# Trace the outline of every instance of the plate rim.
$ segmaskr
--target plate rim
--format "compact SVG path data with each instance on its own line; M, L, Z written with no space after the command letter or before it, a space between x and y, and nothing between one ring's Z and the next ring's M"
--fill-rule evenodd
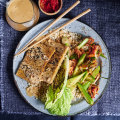
M75 20L80 23L81 23L86 26L90 27L92 30L96 32L99 37L100 37L102 41L101 41L104 45L105 49L106 48L108 56L109 62L109 76L107 80L107 82L104 88L104 89L101 94L98 98L94 103L95 104L91 105L85 109L79 112L69 115L62 116L58 115L51 114L49 113L50 114L41 111L35 108L32 104L28 102L21 92L21 91L18 87L17 83L14 76L14 72L12 70L15 86L17 87L18 91L24 100L31 106L36 110L39 112L40 112L46 115L53 116L68 117L69 117L80 114L88 110L97 103L99 102L99 101L103 96L104 93L105 95L105 90L106 92L110 81L112 69L111 58L110 53L108 49L108 47L105 42L104 42L102 38L95 29L92 28L94 27L89 26L89 25L78 20ZM43 21L36 25L31 29L26 32L20 40L17 46L16 47L14 54L15 54L16 50L19 46L21 41L28 32L32 31L32 29L36 27L37 26L38 26L43 23L48 21L52 21L56 19L49 19L44 21ZM72 20L69 18L64 18L66 17L62 18L62 19L67 20ZM13 64L14 62L14 58L17 57L13 55Z

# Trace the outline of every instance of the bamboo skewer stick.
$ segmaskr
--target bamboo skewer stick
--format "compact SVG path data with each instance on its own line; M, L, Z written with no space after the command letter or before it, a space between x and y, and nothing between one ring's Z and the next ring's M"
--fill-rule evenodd
M29 45L35 41L45 32L53 25L58 21L70 11L80 3L80 1L78 0L76 2L63 13L56 19L50 24L42 31L34 38L29 42L28 41L27 45L22 48L16 55L17 55L26 49Z
M74 18L70 20L69 21L58 28L54 30L50 33L46 35L46 36L35 43L25 49L21 52L18 52L15 56L20 54L21 53L26 51L39 43L46 39L52 35L56 32L63 28L69 24L73 22L83 16L91 11L92 10L88 9L87 10L81 13L77 16Z

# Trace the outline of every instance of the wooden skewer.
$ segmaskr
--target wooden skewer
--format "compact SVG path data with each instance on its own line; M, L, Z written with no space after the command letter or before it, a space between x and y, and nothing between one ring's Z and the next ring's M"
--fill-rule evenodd
M70 11L81 2L78 0L76 2L63 13L56 19L50 24L42 31L34 38L29 42L28 41L27 45L22 48L15 56L19 54L25 50L29 45L38 39L39 39L40 36L45 32L53 25L58 21Z
M15 56L21 53L26 51L36 45L49 37L55 33L69 24L73 22L83 16L91 11L92 10L88 9L87 10L81 13L77 16L69 21L58 28L54 30L50 33L46 35L46 36L35 43L25 49L21 52L16 54Z

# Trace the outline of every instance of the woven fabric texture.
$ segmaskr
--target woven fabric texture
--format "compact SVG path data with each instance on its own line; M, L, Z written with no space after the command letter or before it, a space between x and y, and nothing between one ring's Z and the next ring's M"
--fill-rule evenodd
M87 24L97 31L97 32L103 39L107 46L110 53L112 65L112 70L110 82L108 87L106 91L100 101L91 108L85 112L81 114L77 115L86 115L90 116L101 115L111 115L120 116L120 91L119 93L120 87L120 1L118 0L81 0L81 3L64 17L71 18L73 18L81 12L89 8L92 10L89 14L85 16L78 20L80 21ZM12 69L13 55L17 45L23 36L27 32L20 32L16 31L9 26L6 21L5 16L5 8L1 6L0 7L0 46L1 52L0 73L1 71L0 78L0 85L1 107L1 112L14 113L31 115L38 114L43 114L37 111L24 101L24 100L20 95L14 83L13 75L12 73ZM46 20L53 18L55 18L61 14L63 12L76 1L74 0L63 0L63 7L61 11L57 15L53 16L48 16L40 12L40 18L39 23Z

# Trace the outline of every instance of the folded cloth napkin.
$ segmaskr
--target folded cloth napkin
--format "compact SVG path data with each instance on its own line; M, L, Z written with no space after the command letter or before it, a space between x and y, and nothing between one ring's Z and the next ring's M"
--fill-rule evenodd
M120 33L120 1L118 0L113 0L115 1L109 0L83 0L85 1L81 1L80 5L79 5L66 16L72 18L77 15L83 10L88 9L86 8L91 8L92 12L88 15L85 16L81 18L81 21L87 24L96 30L100 35L103 39L107 45L111 56L112 68L111 78L110 81L109 86L107 90L104 94L100 101L91 108L85 112L79 115L86 115L90 116L101 115L111 115L120 116L120 91L119 93L120 87L120 39L119 41ZM14 81L12 73L12 65L13 55L16 47L18 43L26 32L19 32L12 29L7 23L5 19L5 10L6 9L1 6L0 7L0 44L1 52L0 73L1 71L0 78L0 84L1 106L1 112L15 113L22 114L41 114L41 113L37 111L25 102L23 98L20 95L14 83ZM71 5L74 3L74 0L68 1L70 0L65 0L63 6L61 13ZM49 17L41 13L40 21L41 20L43 20L51 18L49 15Z

